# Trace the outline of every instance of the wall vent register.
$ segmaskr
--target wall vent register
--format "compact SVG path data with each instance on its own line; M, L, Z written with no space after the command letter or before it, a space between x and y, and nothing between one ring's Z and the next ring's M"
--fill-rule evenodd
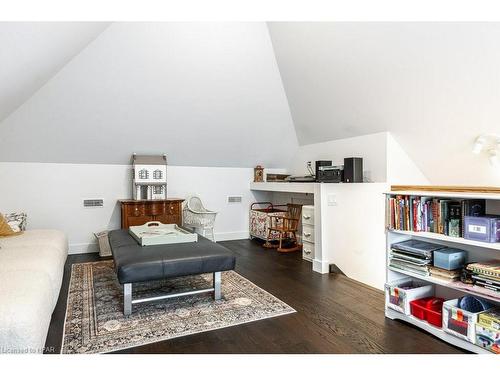
M87 199L83 200L83 206L86 207L103 207L103 199Z
M230 203L242 203L242 196L228 196L227 198L227 202Z

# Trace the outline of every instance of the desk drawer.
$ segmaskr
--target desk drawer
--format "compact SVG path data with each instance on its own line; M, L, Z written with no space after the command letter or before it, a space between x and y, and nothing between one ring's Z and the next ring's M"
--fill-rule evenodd
M303 259L310 260L314 259L314 245L313 243L303 242Z
M313 243L315 242L314 230L314 226L312 225L303 225L302 230L302 239L304 242L308 242Z
M302 211L302 224L305 224L314 225L314 207L312 206L303 206Z

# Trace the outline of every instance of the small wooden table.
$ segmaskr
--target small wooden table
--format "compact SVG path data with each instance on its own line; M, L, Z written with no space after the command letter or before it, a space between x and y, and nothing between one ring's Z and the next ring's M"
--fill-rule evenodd
M119 200L121 207L121 228L126 229L132 226L142 225L151 221L158 221L164 224L176 224L180 226L182 225L182 205L183 199L173 198L162 200L135 200L131 199Z

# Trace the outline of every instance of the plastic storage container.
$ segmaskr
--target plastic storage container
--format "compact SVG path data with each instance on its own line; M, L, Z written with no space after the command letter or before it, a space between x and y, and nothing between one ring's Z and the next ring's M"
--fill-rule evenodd
M500 216L486 215L478 217L472 216L465 216L464 221L464 238L477 241L494 243L496 242L500 242Z
M500 354L500 330L496 330L482 326L481 324L476 324L476 335L475 340L476 338L475 344L497 354Z
M416 281L409 277L390 282L385 284L386 306L387 307L410 316L411 313L410 302L421 298L433 296L434 294L434 285L429 285L420 281Z
M459 299L455 299L453 300L445 301L443 305L443 330L451 334L475 344L476 338L476 324L478 320L478 317L482 312L473 313L458 307Z
M415 300L410 302L411 314L420 320L424 320L433 325L437 327L442 327L442 308L444 300L443 298L433 297L426 297L421 299Z

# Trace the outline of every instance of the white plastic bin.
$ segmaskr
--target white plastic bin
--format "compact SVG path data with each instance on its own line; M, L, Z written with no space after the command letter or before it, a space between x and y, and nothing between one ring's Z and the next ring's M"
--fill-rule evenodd
M410 302L414 300L435 295L434 294L434 285L415 280L410 277L399 279L385 284L386 307L393 309L406 315L411 315Z
M475 343L476 339L476 324L478 320L478 316L485 311L483 311L476 313L472 313L466 310L460 309L458 306L459 299L452 299L454 300L445 301L443 305L443 330L453 335L470 342Z

